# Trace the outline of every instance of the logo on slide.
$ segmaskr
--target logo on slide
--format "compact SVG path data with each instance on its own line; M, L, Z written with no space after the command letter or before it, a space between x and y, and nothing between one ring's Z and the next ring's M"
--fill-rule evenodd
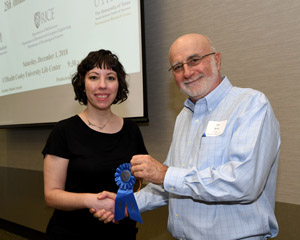
M50 21L54 20L54 8L50 8L52 9L49 9L43 12L36 12L34 15L34 21L36 28L38 28L43 24Z

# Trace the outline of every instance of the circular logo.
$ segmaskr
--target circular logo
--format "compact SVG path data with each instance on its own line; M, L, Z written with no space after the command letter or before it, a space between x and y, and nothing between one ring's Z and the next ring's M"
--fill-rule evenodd
M122 181L127 182L129 181L131 175L128 170L126 170L121 173L121 177Z

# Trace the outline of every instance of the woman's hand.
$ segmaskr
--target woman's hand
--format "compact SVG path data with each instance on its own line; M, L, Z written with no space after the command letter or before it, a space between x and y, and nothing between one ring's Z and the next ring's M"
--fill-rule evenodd
M99 219L99 221L104 221L104 223L107 223L112 221L115 222L114 219L114 211L116 194L111 192L103 191L102 193L98 194L97 198L99 201L103 201L103 208L92 208L90 209L90 213L93 214L94 217ZM128 216L128 215L129 214L125 215Z

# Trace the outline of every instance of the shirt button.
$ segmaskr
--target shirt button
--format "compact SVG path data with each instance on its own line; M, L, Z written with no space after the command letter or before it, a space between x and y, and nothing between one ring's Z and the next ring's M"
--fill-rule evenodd
M193 142L191 141L187 142L190 144Z
M169 189L172 191L174 191L174 188L172 187Z
M174 215L176 216L177 219L179 215L178 214Z
M182 164L182 167L185 167L185 164Z
M199 119L198 119L194 122L199 123Z

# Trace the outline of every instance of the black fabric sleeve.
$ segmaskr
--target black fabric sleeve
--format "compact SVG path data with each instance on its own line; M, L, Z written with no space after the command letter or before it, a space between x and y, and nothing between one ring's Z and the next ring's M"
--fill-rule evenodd
M48 138L45 146L42 152L43 155L49 154L68 159L70 158L70 155L68 150L66 138L64 130L64 126L63 122L59 122L53 129Z

